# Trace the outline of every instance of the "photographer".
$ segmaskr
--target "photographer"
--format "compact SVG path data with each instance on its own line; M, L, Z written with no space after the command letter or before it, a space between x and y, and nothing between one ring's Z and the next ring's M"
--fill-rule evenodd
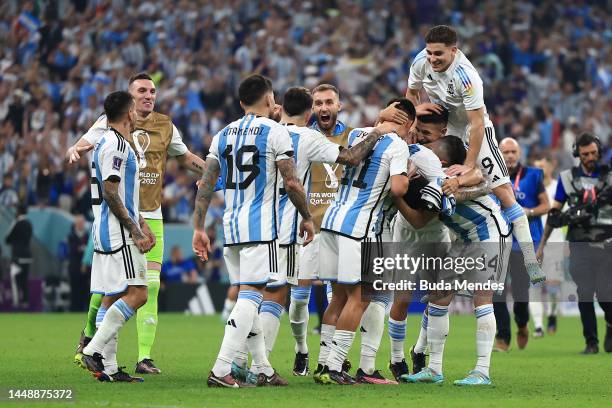
M577 286L578 302L586 345L583 354L596 354L599 350L596 318L593 299L595 293L601 307L604 311L607 327L604 348L606 352L612 352L612 286L612 274L610 270L610 264L606 261L612 248L609 242L612 237L612 173L609 166L599 163L602 153L602 145L598 138L589 133L583 133L576 141L573 152L574 156L579 158L580 164L574 168L561 172L552 208L549 214L543 237L537 255L541 258L546 243L553 229L568 225L568 233L567 238L570 243L570 273ZM561 209L567 201L569 208L565 213L561 213Z

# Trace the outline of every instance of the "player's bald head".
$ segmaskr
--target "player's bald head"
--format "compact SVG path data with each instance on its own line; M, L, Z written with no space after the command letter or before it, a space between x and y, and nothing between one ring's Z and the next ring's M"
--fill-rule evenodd
M505 137L500 143L500 149L504 146L517 148L520 149L520 146L516 139L515 139L511 137Z

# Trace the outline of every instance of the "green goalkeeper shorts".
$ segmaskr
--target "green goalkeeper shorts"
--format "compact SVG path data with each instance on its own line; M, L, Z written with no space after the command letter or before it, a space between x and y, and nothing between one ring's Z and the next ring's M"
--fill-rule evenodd
M163 236L164 238L163 220L159 219L144 219L150 228L156 239L156 243L154 247L146 254L147 261L162 264L163 258L164 249L164 245Z

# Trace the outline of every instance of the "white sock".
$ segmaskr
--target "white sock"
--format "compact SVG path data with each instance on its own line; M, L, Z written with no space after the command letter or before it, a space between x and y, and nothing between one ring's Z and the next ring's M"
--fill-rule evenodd
M247 338L246 343L250 353L251 353L252 357L251 371L256 374L263 373L268 376L274 375L274 370L267 359L266 352L266 346L264 338L261 316L257 313L254 318L253 325Z
M119 299L106 311L102 320L94 336L88 345L84 348L83 353L88 355L92 355L95 353L103 353L104 348L109 341L116 336L120 328L124 325L127 320L134 315L134 310L127 305L123 299Z
M233 362L240 367L246 369L248 366L248 349L245 340L245 342L241 344L239 348L236 351Z
M114 374L118 372L118 367L116 355L117 355L118 335L116 335L112 338L111 338L104 348L104 349L102 354L104 358L104 372L108 375Z
M260 305L263 297L260 292L249 290L243 290L239 292L238 299L229 317L225 328L225 332L219 353L212 370L214 375L218 377L223 377L231 372L231 364L240 348L244 345L251 330Z
M341 371L343 362L344 362L352 344L355 336L355 332L343 330L336 330L334 334L327 362L330 371Z
M429 312L427 328L427 341L429 349L429 362L428 367L438 374L442 374L443 353L446 339L449 331L449 325L448 306L441 306L430 303L428 307Z
M326 285L326 293L328 304L331 303L332 298L333 294L332 284L329 282L327 282Z
M282 305L272 301L263 301L260 310L260 317L263 328L264 339L265 343L266 356L269 356L274 346L280 327L280 317L284 309Z
M311 286L304 287L292 286L291 289L291 300L289 310L289 317L293 336L295 340L295 351L304 354L308 354L307 337L307 333L309 318L308 304L311 290Z
M479 371L488 377L489 375L490 359L496 332L496 321L492 304L482 305L483 306L476 307L474 311L477 319L476 344L477 354L478 358L476 363L475 370Z
M335 331L335 326L324 324L321 325L320 346L320 351L318 361L319 364L326 365L329 354L332 341Z
M425 309L422 315L422 319L418 338L414 348L414 352L420 354L425 353L427 346L427 334L428 320L428 316Z
M529 301L529 310L533 319L535 329L543 329L543 319L544 309L542 301L539 298L538 301ZM541 288L537 287L531 287L529 291L530 293L530 299L535 299L532 296L532 291L537 291L538 298L541 294Z
M401 321L397 321L389 317L388 322L388 333L390 338L391 348L391 363L395 363L400 362L405 358L404 353L404 345L406 333L406 320Z
M226 298L224 302L224 307L221 315L221 319L223 320L227 320L232 310L236 303L236 302L237 301Z
M386 297L373 299L368 306L362 317L360 326L361 338L360 363L359 367L367 374L372 374L375 369L376 357L380 344L384 328L386 306L388 305L388 299Z
M523 208L516 202L512 207L503 210L506 217L513 225L513 234L517 241L523 254L525 265L537 263L534 247L529 226L529 222L527 217L524 212Z

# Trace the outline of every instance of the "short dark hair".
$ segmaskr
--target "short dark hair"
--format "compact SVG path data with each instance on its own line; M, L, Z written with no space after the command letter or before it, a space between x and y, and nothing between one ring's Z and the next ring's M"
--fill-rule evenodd
M331 84L321 84L317 86L312 90L312 94L329 90L333 91L339 98L339 91L336 86L335 86Z
M443 159L447 161L448 165L460 164L464 164L467 154L466 147L462 139L456 136L449 135L439 139L437 142L440 143L445 156Z
M404 112L408 115L411 120L414 120L416 116L416 111L414 106L412 102L406 98L393 98L388 102L386 106L389 106L397 102L396 108Z
M599 146L600 146L600 142L598 138L591 133L587 132L583 132L576 140L576 146L579 147L584 147L589 145L593 143L595 143Z
M257 102L267 93L273 90L271 81L267 78L257 73L246 78L240 83L238 91L239 100L246 106L252 106Z
M432 28L428 32L425 37L425 44L434 43L442 43L447 46L456 45L457 43L457 34L455 30L448 26L444 25L439 25Z
M143 79L153 81L153 80L150 75L145 72L140 72L130 77L129 80L128 86L130 85L137 80L139 80Z
M134 102L132 96L128 92L124 91L117 91L109 94L106 98L104 102L104 107L105 113L107 117L108 122L114 122L120 120L124 114L126 114Z
M422 123L433 124L440 124L447 125L448 122L449 112L446 108L442 108L442 113L433 112L422 115L418 115L418 121Z
M283 110L290 116L295 116L303 114L312 109L313 99L309 89L302 87L292 87L286 91L283 97Z

